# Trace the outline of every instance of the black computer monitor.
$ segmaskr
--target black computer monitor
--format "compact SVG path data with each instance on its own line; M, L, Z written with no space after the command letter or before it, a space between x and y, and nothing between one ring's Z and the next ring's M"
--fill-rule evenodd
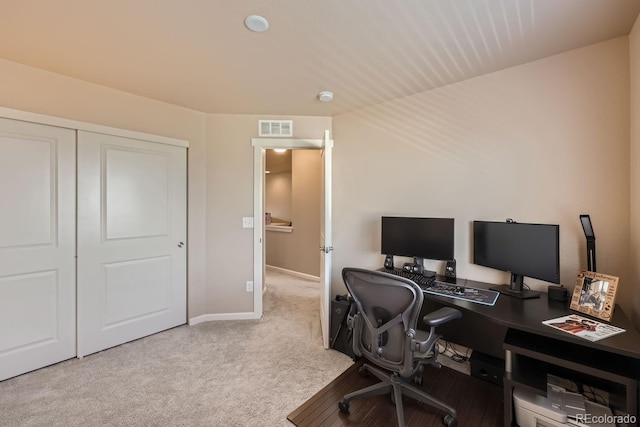
M381 249L381 254L411 257L422 259L447 260L454 260L454 218L392 217L382 216Z
M549 282L560 283L559 250L559 225L517 223L512 221L502 222L474 221L473 226L473 263L492 268L511 272L511 280L509 285L504 285L494 288L502 293L521 298L532 298L539 297L540 293L522 288L524 276L538 279Z

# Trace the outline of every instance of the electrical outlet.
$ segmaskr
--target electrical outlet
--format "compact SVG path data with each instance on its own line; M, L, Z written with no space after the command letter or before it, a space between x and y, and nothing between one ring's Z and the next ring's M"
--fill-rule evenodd
M246 281L246 292L253 292L253 281Z

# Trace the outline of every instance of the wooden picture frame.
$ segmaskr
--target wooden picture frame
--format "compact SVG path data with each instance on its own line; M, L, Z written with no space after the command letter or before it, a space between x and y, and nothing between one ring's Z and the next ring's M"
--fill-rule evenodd
M578 274L576 283L573 293L570 306L571 309L610 322L615 305L615 300L619 278L617 277L595 272L587 271L582 271Z

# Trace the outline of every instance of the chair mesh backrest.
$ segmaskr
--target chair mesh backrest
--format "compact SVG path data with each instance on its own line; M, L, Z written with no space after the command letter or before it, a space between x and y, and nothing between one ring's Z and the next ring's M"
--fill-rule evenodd
M413 362L413 353L408 344L406 333L409 329L416 329L416 324L423 300L422 292L419 286L408 279L377 271L352 268L344 268L343 273L343 279L348 290L355 302L362 319L360 331L355 329L353 339L358 341L360 352L368 359L384 368L397 372L406 372L412 368Z

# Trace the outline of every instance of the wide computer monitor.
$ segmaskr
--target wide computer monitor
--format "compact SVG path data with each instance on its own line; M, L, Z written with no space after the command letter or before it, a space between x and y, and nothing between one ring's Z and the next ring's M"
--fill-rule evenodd
M504 222L474 221L473 226L473 263L487 267L510 272L511 276L510 284L499 286L494 289L508 295L523 299L539 297L540 292L524 289L524 276L560 284L559 250L559 225L518 223L512 221Z
M454 218L396 217L383 216L382 221L381 244L381 253L387 255L393 255L436 260L454 260Z

